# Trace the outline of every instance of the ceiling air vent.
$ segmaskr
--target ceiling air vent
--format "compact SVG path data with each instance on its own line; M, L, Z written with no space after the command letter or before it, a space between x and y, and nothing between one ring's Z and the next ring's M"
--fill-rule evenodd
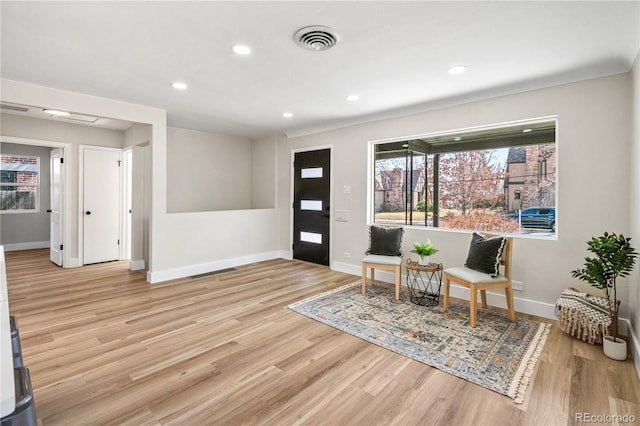
M3 103L0 104L0 109L15 111L20 112L27 112L30 110L27 108L22 106Z
M306 49L314 51L322 51L327 50L336 45L339 41L339 37L331 28L323 26L310 26L302 28L295 33L294 39L297 44Z

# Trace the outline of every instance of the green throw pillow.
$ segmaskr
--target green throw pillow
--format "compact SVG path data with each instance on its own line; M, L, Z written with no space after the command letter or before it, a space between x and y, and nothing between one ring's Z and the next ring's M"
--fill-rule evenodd
M404 229L400 227L392 227L370 226L370 246L366 253L367 254L393 256L402 256L402 252L401 248L404 231Z

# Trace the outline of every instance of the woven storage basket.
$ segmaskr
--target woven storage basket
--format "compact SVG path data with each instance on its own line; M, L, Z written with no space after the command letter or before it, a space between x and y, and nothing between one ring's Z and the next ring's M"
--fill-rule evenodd
M563 291L556 304L555 311L560 329L569 334L591 344L601 344L603 337L603 330L606 330L610 323L609 311L607 305L607 299L580 292L573 288L570 288Z

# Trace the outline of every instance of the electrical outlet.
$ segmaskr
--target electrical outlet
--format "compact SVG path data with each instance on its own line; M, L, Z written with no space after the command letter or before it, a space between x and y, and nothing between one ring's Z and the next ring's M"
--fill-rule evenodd
M351 257L351 253L349 252L344 252L343 255L344 258L349 259Z
M513 290L522 291L524 290L524 284L522 281L518 281L512 280L512 288Z

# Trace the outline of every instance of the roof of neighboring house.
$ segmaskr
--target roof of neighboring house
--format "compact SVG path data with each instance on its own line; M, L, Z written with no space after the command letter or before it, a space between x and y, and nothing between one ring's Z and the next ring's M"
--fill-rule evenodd
M526 163L526 147L519 146L517 147L510 147L508 153L506 163Z
M419 185L419 183L423 183L421 181L422 170L413 170L412 177L408 177L410 183L411 182L412 187L412 191L420 191L423 185ZM405 189L406 190L407 183L405 183L402 188L404 192Z
M376 176L376 190L390 190L394 189L394 184L397 185L396 180L403 180L405 173L399 173L396 171L380 171ZM412 191L421 191L424 184L422 177L423 170L413 170L411 184L412 182ZM404 181L401 188L404 192L406 189L406 184Z

